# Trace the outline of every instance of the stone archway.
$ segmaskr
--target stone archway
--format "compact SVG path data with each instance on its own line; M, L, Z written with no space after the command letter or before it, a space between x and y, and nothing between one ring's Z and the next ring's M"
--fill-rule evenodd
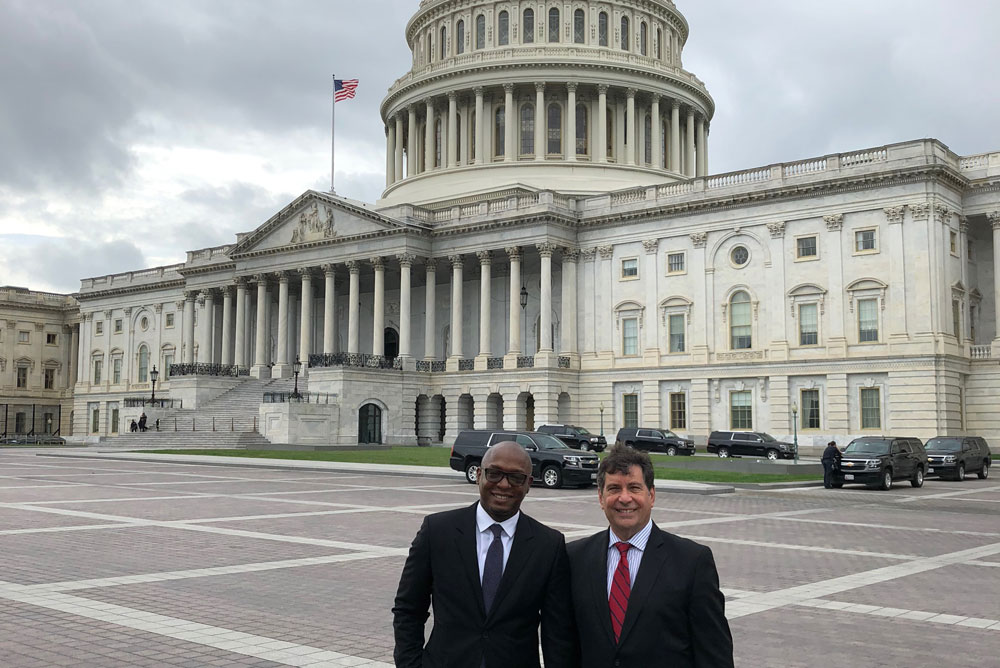
M517 398L517 429L530 431L534 431L534 398L532 394L528 392L521 392Z
M557 402L557 413L559 424L572 424L575 422L572 415L571 403L571 399L569 394L565 392L559 394Z
M503 396L497 393L488 395L487 402L485 420L486 429L503 429L504 405Z
M384 328L383 345L384 357L390 360L395 359L399 354L399 336L396 330L391 327Z
M474 428L475 417L474 400L471 394L463 394L458 397L456 409L456 427L458 431Z
M382 408L373 403L366 403L359 408L358 417L358 443L373 444L382 444L382 424L383 412Z

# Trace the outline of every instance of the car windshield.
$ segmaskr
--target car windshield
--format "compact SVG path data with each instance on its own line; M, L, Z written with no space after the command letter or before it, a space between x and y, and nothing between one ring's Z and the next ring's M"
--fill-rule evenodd
M888 442L880 440L870 440L862 439L860 440L852 441L845 450L844 454L879 455L883 455L889 453L889 446Z
M962 443L961 439L949 438L933 438L927 442L925 448L929 450L937 450L953 452L961 451Z
M762 433L758 433L764 442L776 442L775 438L769 434L761 432Z
M567 449L569 447L560 440L550 435L538 433L531 436L540 449L547 450Z

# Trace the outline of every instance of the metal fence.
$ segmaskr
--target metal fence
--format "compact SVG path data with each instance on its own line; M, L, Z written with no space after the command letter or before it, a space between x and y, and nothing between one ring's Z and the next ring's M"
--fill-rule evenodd
M59 405L49 404L29 404L9 403L0 405L0 437L20 436L59 435L61 431L61 409Z
M183 408L183 400L164 398L151 399L147 397L128 397L123 400L123 404L125 408L146 407L166 409L178 409Z
M384 356L359 353L330 353L326 354L310 354L309 359L309 366L314 368L319 367L346 367L380 369L402 369L402 361L399 357L392 358Z
M302 392L304 393L284 392L265 392L263 395L263 403L298 403L325 404L336 403L338 394Z
M202 363L186 364L181 364L175 363L170 365L169 373L170 377L184 376L219 376L230 377L249 376L249 368L235 365L229 365Z

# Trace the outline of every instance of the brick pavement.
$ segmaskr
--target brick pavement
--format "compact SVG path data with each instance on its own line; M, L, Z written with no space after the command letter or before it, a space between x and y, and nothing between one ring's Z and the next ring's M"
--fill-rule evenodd
M392 639L390 607L406 549L424 514L473 503L477 490L464 482L415 476L390 476L361 471L327 472L38 457L30 451L0 451L0 603L0 666L390 666ZM971 479L959 483L930 480L923 489L901 488L890 491L800 489L703 496L659 492L653 517L662 527L708 544L716 554L740 666L805 666L862 662L875 666L978 666L1000 654L1000 543L1000 483ZM523 509L575 539L605 526L594 490L534 490Z

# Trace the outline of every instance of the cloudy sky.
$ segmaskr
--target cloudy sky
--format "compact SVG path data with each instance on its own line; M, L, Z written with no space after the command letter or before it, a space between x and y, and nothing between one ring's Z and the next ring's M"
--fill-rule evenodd
M384 134L377 108L389 85L407 70L410 58L402 33L419 0L0 0L0 283L69 293L78 289L80 278L183 261L186 250L231 243L236 232L251 230L306 189L329 189L330 74L362 80L356 100L337 104L337 192L348 197L375 202L384 184ZM712 125L711 172L716 173L924 137L937 137L961 155L1000 151L1000 1L987 0L675 0L692 27L684 57L685 67L705 81L718 106Z

